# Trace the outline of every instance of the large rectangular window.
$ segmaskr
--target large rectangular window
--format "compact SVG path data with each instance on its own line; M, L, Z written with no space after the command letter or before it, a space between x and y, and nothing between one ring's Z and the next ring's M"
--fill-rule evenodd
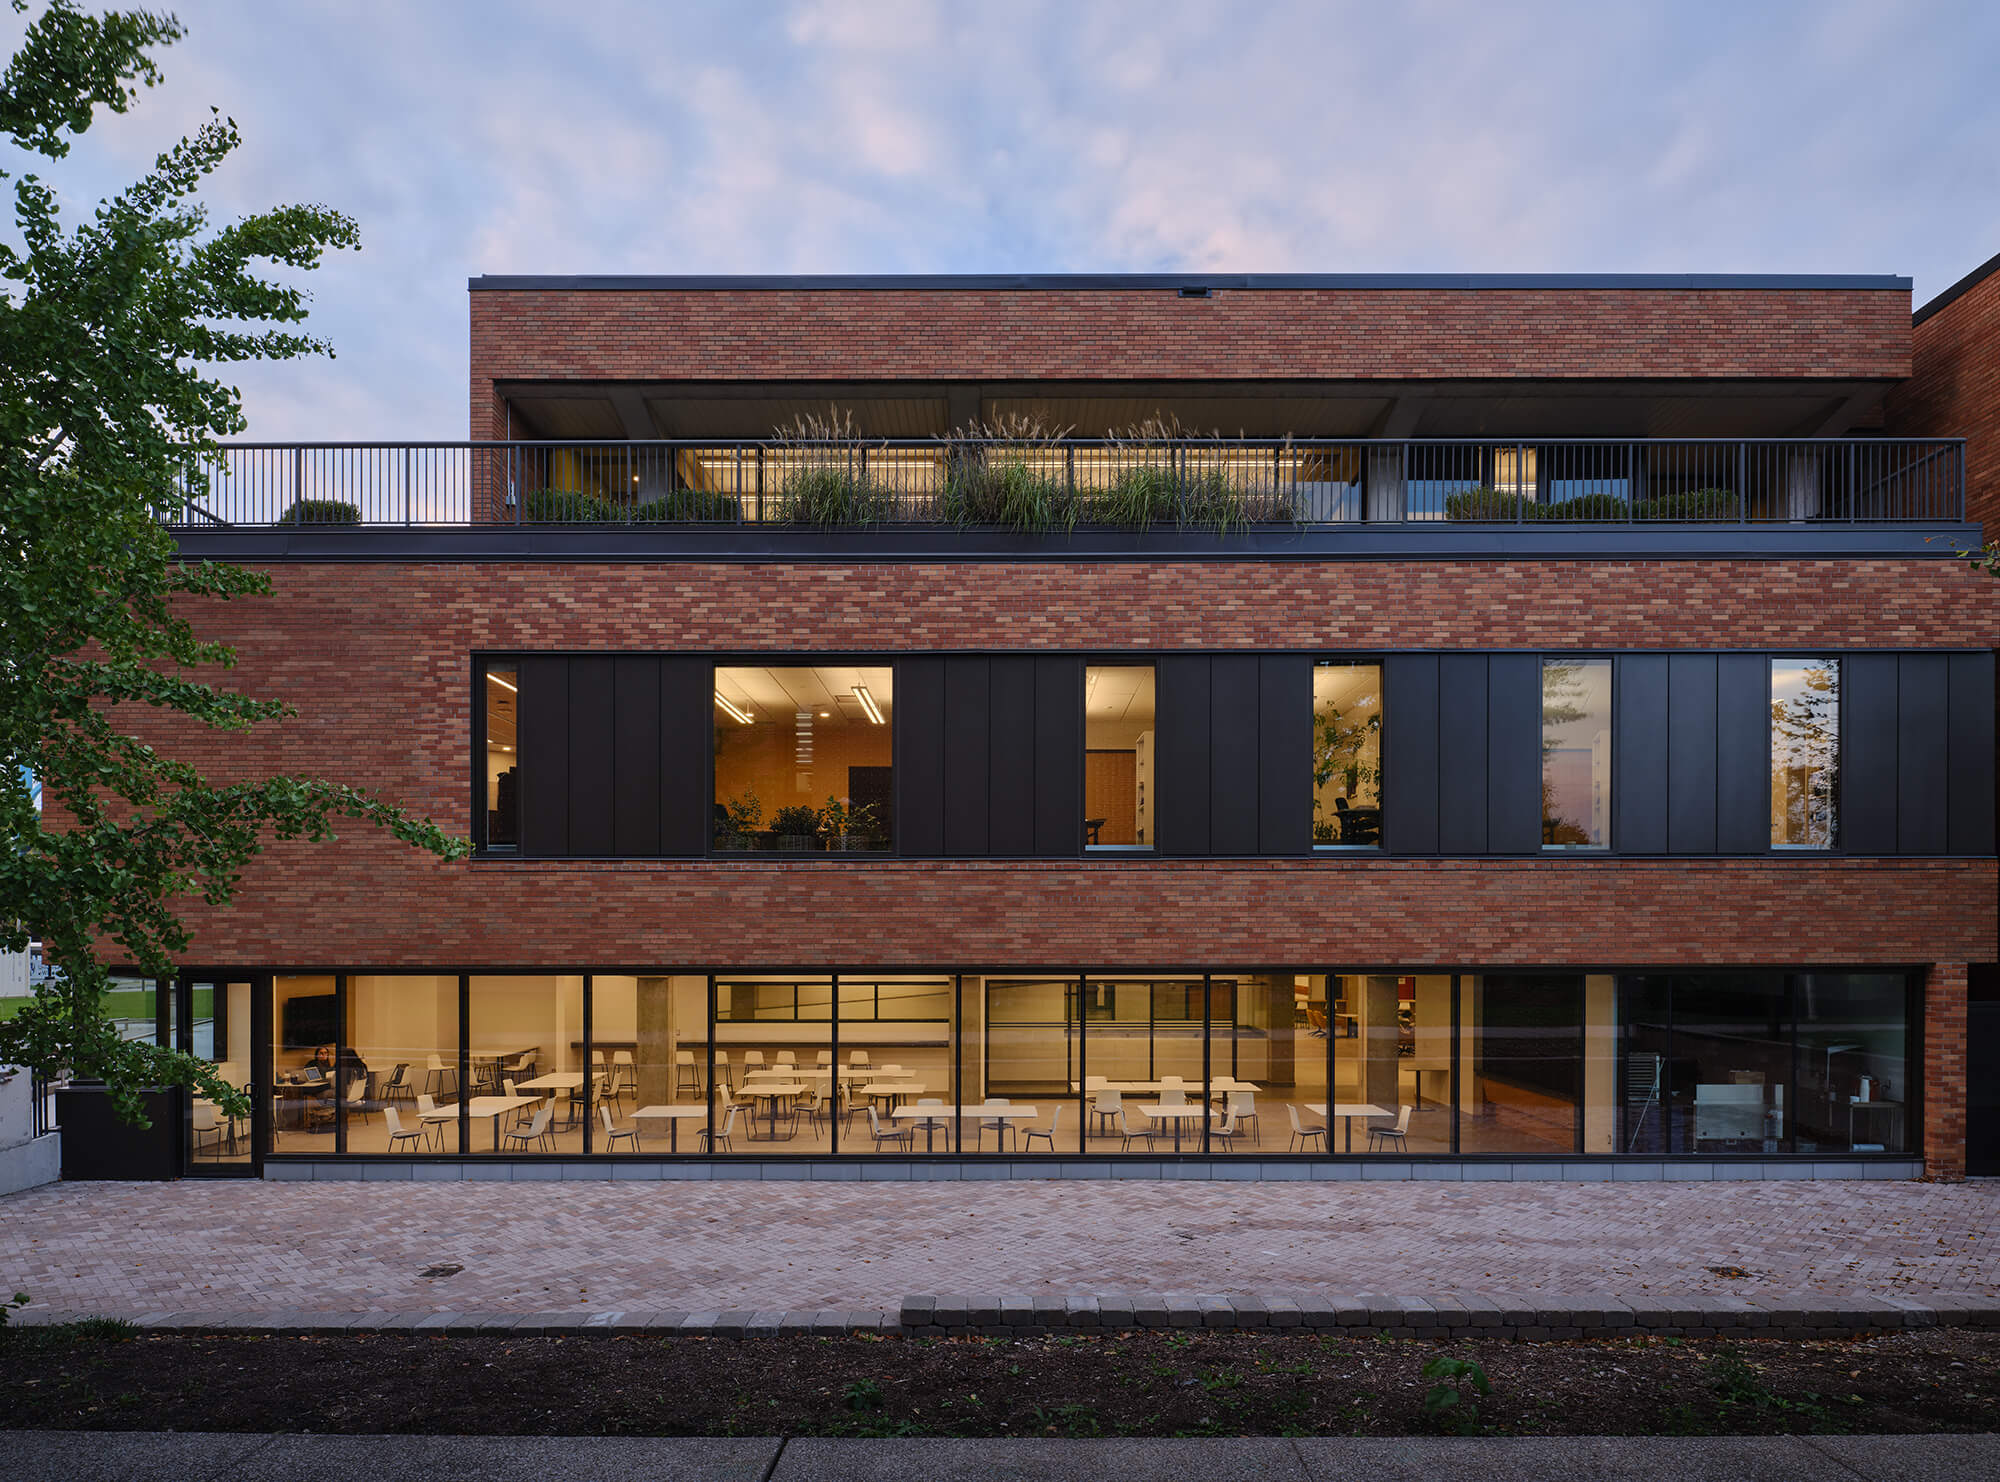
M468 1153L493 1155L576 1154L583 1152L583 1121L590 1094L584 1060L583 982L580 976L522 976L473 976L470 986L469 1025L469 1084L464 1119L469 1127Z
M345 1143L348 1153L460 1153L459 984L457 976L361 976L347 978L344 997ZM352 1096L354 1078L364 1078L364 1095Z
M489 663L484 670L485 845L490 848L513 848L519 843L520 803L518 740L518 669L510 662Z
M1315 848L1380 847L1382 836L1381 783L1382 667L1379 662L1325 661L1315 664L1313 679L1313 838Z
M1908 1056L1912 1004L1908 977L1900 973L1810 973L1795 976L1794 992L1798 1039L1797 1152L1909 1152L1917 1147L1911 1065Z
M1459 1052L1460 1150L1465 1153L1555 1155L1576 1153L1582 1130L1584 1019L1587 998L1602 999L1601 1017L1609 1023L1611 980L1561 973L1486 973L1461 976L1459 983Z
M1157 788L1156 779L1156 672L1151 665L1091 665L1086 668L1085 719L1084 831L1087 849L1130 850L1154 848L1156 841Z
M1449 1153L1452 1139L1451 975L1387 973L1333 974L1330 1009L1332 1096L1329 1105L1307 1104L1304 1111L1327 1119L1332 1152Z
M731 975L716 978L713 1059L715 1151L738 1154L826 1154L833 1151L837 1127L844 1137L850 1118L868 1126L870 1108L884 1122L904 1100L930 1094L929 1085L901 1055L876 1058L869 1050L851 1050L837 1072L833 1062L834 979L826 975Z
M1552 658L1542 661L1542 754L1543 846L1548 849L1607 849L1611 802L1611 718L1612 662L1608 659Z
M888 667L827 666L719 666L714 677L715 728L713 825L716 849L729 852L771 850L790 853L888 849L893 835L893 671Z
M1839 767L1839 660L1831 658L1775 658L1770 661L1771 707L1771 846L1784 849L1830 849L1836 844Z

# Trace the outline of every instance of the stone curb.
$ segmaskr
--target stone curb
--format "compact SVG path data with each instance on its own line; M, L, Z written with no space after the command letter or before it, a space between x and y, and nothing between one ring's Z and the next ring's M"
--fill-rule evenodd
M1293 1292L1270 1294L1111 1293L1079 1296L919 1295L905 1298L897 1309L636 1310L493 1313L448 1310L347 1312L182 1310L135 1313L89 1313L30 1306L12 1314L13 1325L38 1327L98 1316L120 1317L149 1332L215 1333L305 1336L343 1332L415 1332L452 1337L505 1332L514 1336L651 1335L740 1339L893 1335L909 1337L1076 1335L1138 1330L1263 1331L1274 1328L1369 1337L1494 1339L1527 1341L1638 1336L1836 1338L1936 1327L2000 1328L2000 1300L1969 1294L1801 1299L1751 1294L1649 1295L1630 1302L1613 1293L1537 1294L1459 1292L1421 1297L1360 1293Z

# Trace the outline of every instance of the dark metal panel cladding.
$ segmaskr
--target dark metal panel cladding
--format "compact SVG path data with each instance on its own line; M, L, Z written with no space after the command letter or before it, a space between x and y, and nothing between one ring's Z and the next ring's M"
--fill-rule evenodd
M1949 654L1903 654L1900 659L1898 703L1897 846L1899 853L1931 855L1947 852L1949 797ZM1867 786L1866 777L1856 777L1857 785Z
M1488 749L1489 656L1453 653L1438 657L1438 850L1446 854L1482 854L1488 849L1487 753Z
M1843 660L1841 771L1841 835L1847 852L1858 854L1895 854L1898 850L1898 660L1895 654L1855 653Z
M894 768L896 831L901 854L932 857L944 853L945 660L934 658L905 658L896 665Z
M714 801L708 759L715 720L713 663L705 657L675 656L659 659L660 727L658 762L660 781L660 854L671 857L699 856L705 853L712 827Z
M1495 654L1489 664L1488 751L1488 851L1495 853L1533 853L1541 848L1541 681L1539 657L1525 654Z
M1439 743L1440 669L1438 656L1431 654L1393 654L1385 659L1383 752L1384 848L1398 854L1434 854L1439 849Z
M1045 857L1076 857L1082 846L1083 689L1081 660L1066 656L1039 656L1034 659L1034 854Z
M1252 855L1258 851L1260 738L1259 661L1256 655L1214 655L1210 667L1211 704L1209 788L1211 853L1221 855Z
M1156 845L1163 854L1198 856L1210 854L1210 791L1211 659L1205 655L1172 655L1159 658L1156 669L1156 790L1153 807L1157 836Z
M660 803L663 778L660 763L660 659L648 656L619 656L613 659L613 852L621 856L654 857L660 853Z
M1995 655L1990 651L1950 655L1949 794L1948 852L1957 855L1989 855L1995 853Z
M1714 654L1673 654L1669 660L1668 773L1668 850L1677 854L1707 854L1715 851L1717 835L1717 662ZM1620 849L1627 847L1622 839L1615 841Z
M1002 656L989 660L989 751L988 822L989 852L995 856L1033 854L1035 846L1035 659L1022 656Z
M1270 655L1259 659L1258 850L1263 855L1296 856L1308 853L1311 846L1312 745L1312 659L1298 655Z
M569 853L568 834L569 716L568 659L549 656L524 656L518 662L517 726L522 818L522 854L537 857L559 857Z
M1669 658L1661 654L1636 654L1619 658L1614 678L1614 773L1613 830L1620 851L1632 853L1665 853L1668 845L1668 815Z
M945 660L943 736L944 743L943 852L951 856L976 857L989 853L989 722L988 659L973 657L955 657Z
M602 856L614 853L614 750L613 659L606 655L570 659L569 758L569 853L573 856Z
M1759 853L1770 846L1769 790L1770 760L1769 657L1763 654L1722 654L1717 661L1717 850L1731 854Z

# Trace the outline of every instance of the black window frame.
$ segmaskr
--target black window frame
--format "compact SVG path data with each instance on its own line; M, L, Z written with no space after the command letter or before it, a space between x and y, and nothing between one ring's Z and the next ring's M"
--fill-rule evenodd
M1535 857L1564 858L1612 858L1620 855L1616 823L1616 809L1620 783L1617 698L1623 658L1628 651L1553 649L1535 651L1538 707L1536 785L1539 792L1546 786L1546 675L1549 664L1602 662L1609 680L1605 721L1610 752L1607 764L1609 794L1605 815L1603 844L1563 845L1548 843L1546 836L1548 818L1545 792L1536 802L1542 838Z
M1076 703L1079 719L1077 764L1077 859L1163 859L1160 846L1160 701L1161 683L1159 651L1148 650L1140 653L1080 652ZM1146 668L1153 676L1155 713L1152 770L1152 840L1142 844L1092 844L1089 837L1087 788L1088 780L1089 732L1088 703L1090 671L1095 668Z
M1385 840L1387 824L1386 792L1390 753L1388 734L1391 723L1387 699L1389 668L1384 653L1315 652L1310 658L1314 674L1320 666L1369 664L1376 668L1378 696L1376 811L1378 815L1375 842L1371 844L1323 844L1309 835L1307 857L1387 857ZM1313 745L1316 755L1317 738L1315 702ZM1312 800L1310 784L1307 800L1309 816Z
M521 769L520 716L518 682L520 655L512 652L474 653L471 669L471 705L472 725L470 762L471 816L467 837L473 841L475 856L502 859L525 858L520 841L523 811L521 792L527 774ZM515 766L517 770L515 836L513 843L493 843L489 837L488 781L486 773L487 733L487 689L492 669L511 665L516 676L516 723Z
M705 735L706 775L705 796L712 816L716 798L716 727L713 723L716 673L721 669L752 667L772 669L833 667L886 668L891 672L891 712L887 726L890 742L891 796L894 800L896 758L903 752L903 721L894 696L903 679L898 655L813 654L780 653L768 654L731 652L708 655L711 722ZM741 851L717 849L712 822L705 835L703 859L724 862L774 860L789 862L826 857L850 862L856 859L893 859L901 857L898 835L900 821L892 805L889 833L884 848L873 850L755 850Z
M1780 857L1826 858L1846 854L1845 797L1849 769L1846 761L1848 718L1848 653L1838 650L1803 649L1771 650L1764 652L1765 709L1767 717L1765 781L1766 853ZM1775 717L1772 704L1772 671L1777 662L1824 661L1835 664L1837 674L1834 717L1835 771L1832 842L1823 847L1807 845L1780 845L1770 840L1769 817L1772 801L1770 790L1775 779Z

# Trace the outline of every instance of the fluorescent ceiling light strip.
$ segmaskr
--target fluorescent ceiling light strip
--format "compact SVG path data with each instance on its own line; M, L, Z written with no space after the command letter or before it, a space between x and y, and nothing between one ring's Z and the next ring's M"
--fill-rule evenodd
M854 695L861 705L869 721L874 724L880 725L884 723L884 718L871 693L865 685L857 684L854 688Z
M487 677L490 682L497 684L511 692L518 693L518 686L503 677L498 673L489 671Z
M742 724L748 725L752 723L752 716L733 703L718 690L714 694L715 703L726 711L733 719Z

